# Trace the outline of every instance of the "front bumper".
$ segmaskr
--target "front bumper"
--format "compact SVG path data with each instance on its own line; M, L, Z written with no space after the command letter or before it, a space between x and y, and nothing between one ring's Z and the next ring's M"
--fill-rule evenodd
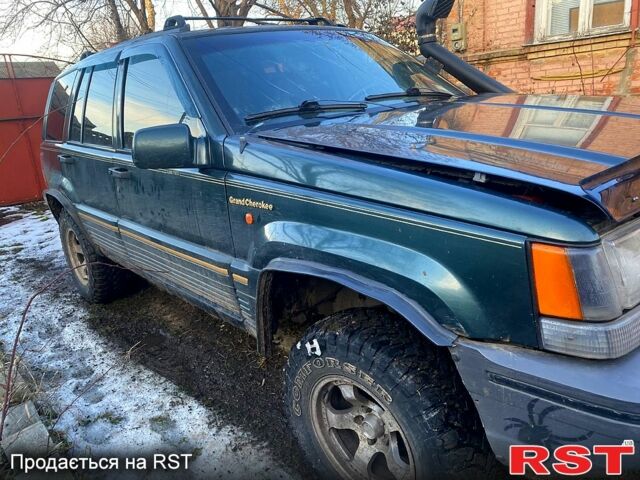
M597 361L582 359L512 346L477 342L460 339L449 349L463 381L475 403L492 449L501 463L508 464L509 445L541 445L553 450L560 445L581 444L590 448L596 445L618 445L627 440L634 440L638 451L640 444L640 348L616 360ZM622 459L624 473L640 471L640 450L635 456ZM596 470L604 470L604 458L598 455L591 457Z

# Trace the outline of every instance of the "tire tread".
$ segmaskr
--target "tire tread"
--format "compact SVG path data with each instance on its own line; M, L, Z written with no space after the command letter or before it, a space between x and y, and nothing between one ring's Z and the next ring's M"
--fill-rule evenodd
M133 284L135 280L134 274L120 266L101 254L91 241L79 227L73 218L66 210L62 210L59 220L61 237L64 246L64 233L66 228L72 229L80 242L89 266L89 274L90 278L89 287L85 289L80 289L84 298L92 303L108 303L129 293L133 290Z
M301 340L302 345L316 338L324 354L354 363L372 375L394 396L400 394L410 401L412 418L416 419L423 440L435 446L432 458L437 464L434 478L497 478L498 464L489 447L471 399L464 388L448 352L433 346L403 321L383 308L370 308L344 311L327 317L309 328ZM294 346L285 369L286 409L294 432L312 462L317 468L320 464L317 454L306 441L307 433L298 418L292 414L290 393L296 373L308 359L305 351Z

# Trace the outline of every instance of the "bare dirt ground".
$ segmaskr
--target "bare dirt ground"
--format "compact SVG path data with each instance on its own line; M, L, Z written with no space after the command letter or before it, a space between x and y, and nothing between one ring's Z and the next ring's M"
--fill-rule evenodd
M182 301L153 287L145 287L131 296L107 305L89 305L75 293L71 277L67 275L55 287L38 298L29 314L19 350L40 389L39 406L49 412L48 425L67 443L71 454L136 456L159 451L193 453L195 459L190 473L201 478L231 477L244 478L308 478L312 476L286 424L282 403L282 370L285 354L279 354L265 362L255 353L255 340L250 336ZM0 340L5 351L11 345L20 316L28 298L39 287L67 269L59 242L56 223L41 203L29 207L0 209Z

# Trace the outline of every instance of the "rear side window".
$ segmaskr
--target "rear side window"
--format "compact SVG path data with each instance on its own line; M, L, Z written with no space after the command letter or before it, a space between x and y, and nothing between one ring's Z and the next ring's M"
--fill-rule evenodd
M113 140L113 124L112 120L113 110L113 103L116 74L116 64L108 64L94 67L87 95L84 118L83 129L83 143L102 146L112 146Z
M73 72L61 77L54 83L51 96L46 115L46 129L45 140L62 141L65 122L68 112L71 99L73 86L77 72Z
M81 83L77 93L73 109L73 114L71 118L71 123L69 137L71 141L81 142L81 130L84 107L86 100L86 94L90 78L91 68L84 71Z
M123 112L124 148L131 149L135 132L140 129L155 126L182 123L189 125L192 135L198 136L199 128L196 120L188 116L164 66L157 57L145 54L131 57L128 62L125 86Z

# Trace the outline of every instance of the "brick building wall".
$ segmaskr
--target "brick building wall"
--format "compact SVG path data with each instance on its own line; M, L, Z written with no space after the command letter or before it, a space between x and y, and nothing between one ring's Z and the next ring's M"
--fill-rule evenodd
M463 23L466 28L467 48L457 54L520 93L580 93L588 95L625 94L640 94L640 57L636 32L638 25L640 0L626 0L626 25L567 35L550 39L540 38L540 12L537 17L535 0L458 0L447 22L446 31L455 23ZM608 0L595 0L598 7ZM452 47L451 35L447 35L449 46ZM584 2L590 1L593 9L593 0L580 0Z
M637 128L635 119L622 116L613 117L579 113L569 110L563 118L554 111L552 124L545 124L544 119L537 118L536 110L527 109L497 108L484 104L469 103L463 107L452 109L438 117L438 128L449 129L483 135L498 136L536 141L527 129L528 125L544 130L537 135L553 136L554 124L564 127L561 144L629 158L637 155L640 151L640 139L635 131ZM630 96L621 97L604 97L600 106L591 105L594 109L614 112L640 112L640 97ZM554 160L531 151L525 155L521 149L516 157L510 158L514 165L521 165L530 173L534 173L537 165L543 164L549 169L547 162ZM588 107L577 102L590 100L574 95L566 95L554 100L559 107L573 108ZM515 99L516 103L526 104L540 99L522 94ZM485 151L484 161L491 162L491 158L498 162L505 158L505 153L486 155ZM502 99L498 97L485 103L500 103ZM566 169L572 164L564 159L562 169ZM581 169L587 168L580 162L576 162L575 168ZM459 147L462 151L469 150L469 145ZM585 171L579 169L579 176L585 177ZM571 170L566 170L567 175L571 175ZM449 141L446 140L437 142L441 144Z

